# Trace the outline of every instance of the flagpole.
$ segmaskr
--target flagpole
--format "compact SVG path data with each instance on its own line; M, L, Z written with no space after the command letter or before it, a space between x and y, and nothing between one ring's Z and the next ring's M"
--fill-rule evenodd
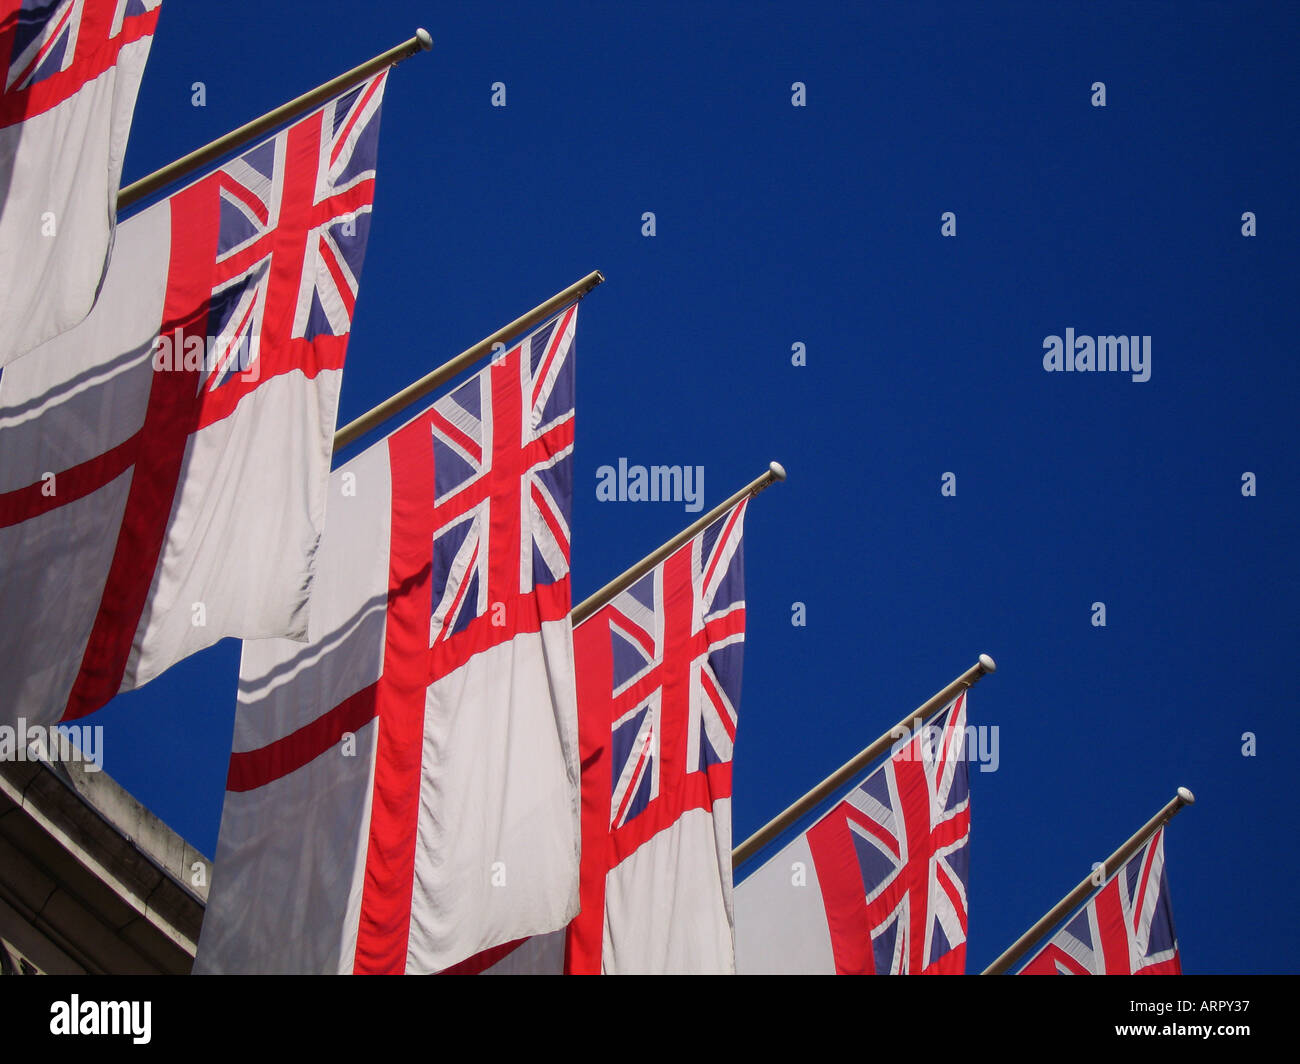
M1080 902L1098 887L1093 873L1085 879L984 970L983 975L1003 974L1019 961L1027 951L1067 914L1077 907ZM1193 793L1185 787L1179 787L1175 796L1135 834L1110 856L1104 864L1102 882L1111 877L1148 839L1156 830L1165 824L1185 806L1193 804L1195 800Z
M571 612L572 624L577 625L653 569L662 561L745 498L756 495L772 484L786 479L786 472L779 462L772 461L768 470L700 518L672 539L579 604Z
M854 777L893 745L900 731L910 728L918 719L923 720L937 712L984 676L996 671L996 664L989 654L981 654L974 665L906 717L893 729L878 739L735 848L732 853L733 869L738 867Z
M492 352L494 346L540 325L562 308L580 299L606 279L597 269L522 316L516 319L338 430L333 440L333 451L338 451L386 420L423 398L474 363Z
M226 155L249 140L270 131L336 96L381 70L432 47L433 41L427 30L420 28L412 38L208 144L120 190L117 201L118 213L145 197Z

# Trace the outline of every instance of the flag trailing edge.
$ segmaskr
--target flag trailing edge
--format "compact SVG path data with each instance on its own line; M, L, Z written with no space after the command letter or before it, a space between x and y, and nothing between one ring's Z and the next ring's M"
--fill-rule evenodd
M82 321L91 310L104 281L114 237L118 188L135 103L162 0L57 0L40 5L27 0L0 0L0 54L5 70L0 102L0 368Z
M743 974L856 974L959 973L964 971L969 861L969 778L966 717L967 691L962 691L924 726L898 739L889 757L829 811L736 886L737 970Z
M575 303L399 429L333 471L308 646L277 639L244 643L238 711L213 884L196 963L201 972L436 972L505 942L562 928L576 911L578 880L578 750L568 566L572 472Z
M121 224L102 298L85 321L7 368L0 380L0 612L26 620L0 632L0 670L11 680L0 693L0 721L18 712L41 724L81 716L224 636L305 638L307 606L321 531L340 378L369 227L380 111L386 74L382 72Z

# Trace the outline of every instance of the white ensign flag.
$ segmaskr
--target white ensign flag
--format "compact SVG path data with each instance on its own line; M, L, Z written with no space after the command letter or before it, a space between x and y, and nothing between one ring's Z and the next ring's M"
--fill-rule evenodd
M91 310L105 276L114 234L119 180L136 99L162 0L0 0L0 61L4 79L0 99L0 367L81 322Z
M305 638L307 604L323 522L338 393L373 201L375 151L384 76L380 75L122 225L103 297L85 322L7 367L0 379L0 617L12 619L0 629L0 723L19 716L40 725L82 716L224 636Z
M422 414L332 474L308 646L277 640L244 643L234 740L212 886L195 968L201 972L282 973L432 973L517 939L563 928L578 909L579 773L569 578L575 304Z

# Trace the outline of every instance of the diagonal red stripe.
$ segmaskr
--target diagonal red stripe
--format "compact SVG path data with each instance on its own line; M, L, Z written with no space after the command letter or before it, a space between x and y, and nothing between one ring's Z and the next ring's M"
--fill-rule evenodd
M375 717L378 683L364 688L322 716L292 733L263 747L248 751L233 753L230 760L226 789L233 792L249 791L263 786L304 766L339 743L345 733L357 731Z
M472 553L467 568L451 604L444 617L444 622L438 638L441 642L449 637L455 624L457 614L469 586L472 581L478 558L478 549L476 545Z
M109 450L55 475L53 495L43 494L47 481L39 481L25 487L0 494L0 528L13 526L83 498L111 482L132 466L139 444L139 432Z
M654 725L652 720L643 739L635 768L631 778L613 818L613 823L617 825L622 823L626 815L628 807L639 789L649 765L654 739Z
M554 361L562 338L577 308L577 304L573 304L568 310L561 321L557 325L553 334L542 364L536 376L530 402L530 406L536 406L543 386L550 368Z
M14 81L14 86L21 86L45 58L57 43L59 38L70 19L74 4L69 2L55 29L47 38L45 44L40 47L36 55L28 65L18 76Z
M139 434L135 466L113 558L79 671L62 719L77 719L99 708L117 694L141 620L163 545L190 434L198 427L198 373L173 370L153 373L145 420ZM210 177L177 193L170 201L172 242L161 334L181 330L182 342L192 336L206 338L211 268L217 249L218 218L211 206L215 198L215 181Z
M712 580L714 572L724 553L724 546L730 539L733 530L745 506L745 502L743 501L732 510L722 533L715 542L713 555L703 579L702 586L706 589Z
M224 170L218 171L220 188L225 191L245 205L255 216L263 226L268 225L270 220L269 211L266 204L249 189Z
M521 938L484 951L439 973L443 975L476 975L482 973L515 951L531 939Z
M482 449L470 436L463 431L435 408L430 411L430 418L433 425L440 433L446 436L469 455L475 463L482 463Z
M641 626L633 621L622 611L611 605L610 610L610 628L617 630L620 634L632 639L641 647L647 658L654 659L654 640L650 633Z
M872 818L861 812L849 803L844 802L844 812L846 820L851 820L866 832L879 839L893 854L896 858L901 855L900 841Z
M561 547L567 558L569 545L566 533L552 507L549 500L535 483L532 487L532 496L544 521L549 529L557 545Z
M356 298L352 291L351 284L340 265L329 241L322 233L319 237L319 250L322 258L333 280L350 320L355 310Z
M729 711L719 692L713 677L707 669L702 669L700 676L705 693L714 707L718 717L730 739L734 742L736 734L736 724L733 720Z
M369 102L384 80L384 75L380 75L372 80L363 96L355 105L331 152L330 159L331 168L336 162L350 134Z

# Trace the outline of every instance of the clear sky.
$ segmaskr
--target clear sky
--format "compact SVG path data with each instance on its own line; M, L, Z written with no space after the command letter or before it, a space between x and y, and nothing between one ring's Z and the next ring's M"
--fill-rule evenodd
M341 424L596 267L609 279L584 302L579 325L573 568L576 601L692 521L682 503L598 502L596 468L619 462L702 466L709 507L781 459L790 479L754 501L746 524L749 634L735 769L734 832L740 840L988 652L1000 667L970 695L970 723L998 727L997 771L973 772L968 968L977 972L1185 784L1199 799L1167 832L1167 874L1187 972L1295 971L1293 790L1300 728L1292 702L1297 626L1296 306L1298 8L1272 4L600 3L449 5L165 0L137 111L123 180L129 182L427 26L436 47L395 70L385 100L374 218L343 385ZM102 710L107 770L196 846L215 851L240 651L230 639ZM1072 333L1150 337L1150 374L1045 372L1044 340ZM492 107L493 83L504 82L506 107ZM956 236L942 236L943 212L954 212ZM1254 212L1257 236L1243 236L1243 212Z

